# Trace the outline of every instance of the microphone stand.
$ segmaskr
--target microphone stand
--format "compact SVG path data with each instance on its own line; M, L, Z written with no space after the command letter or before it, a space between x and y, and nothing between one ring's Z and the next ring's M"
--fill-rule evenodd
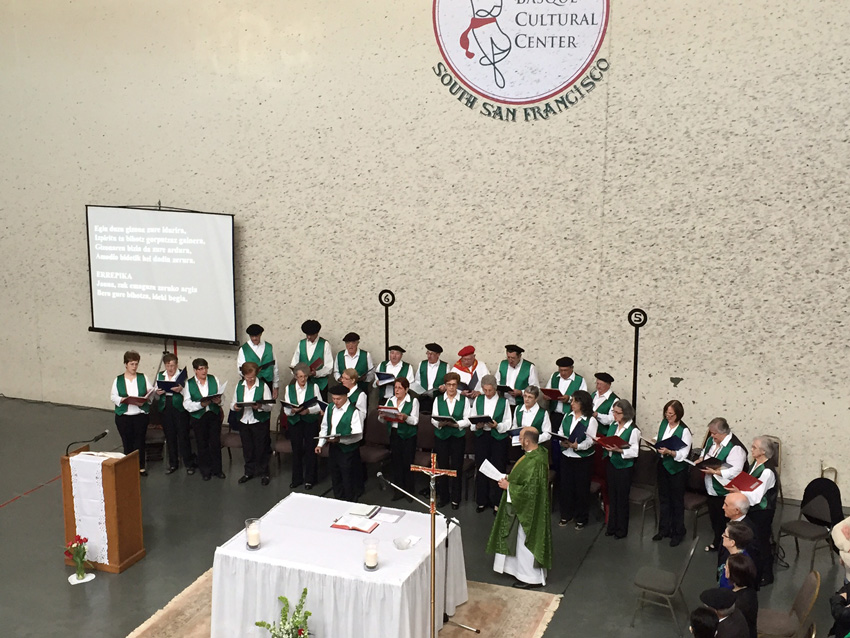
M71 442L66 448L65 452L65 456L68 456L69 452L71 446L78 444L82 444L96 442L102 439L108 434L108 430L107 430L88 440L78 441Z
M450 525L453 523L461 528L459 521L455 518L447 516L435 508L432 511L443 518L446 524L445 558L444 573L444 604L443 621L444 625L450 623L461 628L477 634L482 633L479 629L459 623L450 619L446 611L447 605L448 575L448 554ZM421 500L383 476L383 473L378 473L378 477L392 487L420 504L424 508L430 512L431 510L431 505ZM430 490L432 502L435 497L435 475L430 475Z

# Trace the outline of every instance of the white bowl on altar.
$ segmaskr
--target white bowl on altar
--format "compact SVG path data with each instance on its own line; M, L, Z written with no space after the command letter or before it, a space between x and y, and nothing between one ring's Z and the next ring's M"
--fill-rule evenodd
M395 547L400 550L405 550L411 547L412 543L410 537L400 537L393 540Z

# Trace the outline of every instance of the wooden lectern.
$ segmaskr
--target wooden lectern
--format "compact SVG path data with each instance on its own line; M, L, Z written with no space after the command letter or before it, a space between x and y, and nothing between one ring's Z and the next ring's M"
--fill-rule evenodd
M134 452L120 459L106 459L102 465L102 476L108 544L108 563L90 562L95 569L113 573L120 573L143 558L145 554L143 536L138 452ZM71 541L77 535L71 477L70 456L90 449L87 445L71 452L69 456L61 456L61 468L65 533L66 543ZM73 566L74 562L66 557L65 564Z

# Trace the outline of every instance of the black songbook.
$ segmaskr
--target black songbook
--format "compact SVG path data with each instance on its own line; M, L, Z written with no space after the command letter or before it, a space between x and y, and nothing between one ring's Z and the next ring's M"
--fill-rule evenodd
M157 380L156 382L157 388L169 393L173 393L176 386L180 386L182 388L185 384L188 376L186 367L184 368L173 381L163 380Z
M431 416L432 420L436 421L441 427L453 427L458 428L459 424L453 417L449 416L445 416L432 414Z
M727 469L733 466L718 459L714 457L708 457L699 462L693 464L698 469Z
M493 417L485 415L480 416L476 415L474 416L469 416L468 419L470 423L476 426L481 425L488 425L494 421Z
M285 407L295 410L300 410L305 408L309 408L320 403L319 399L315 396L310 399L305 401L301 404L294 404L281 400L280 403Z
M576 424L573 430L566 438L570 443L574 443L582 441L585 437L587 432L587 426L581 422Z
M671 451L675 452L687 447L687 444L679 437L675 435L658 442L654 446L657 450L660 449L665 448Z
M276 362L275 360L272 360L268 362L260 365L259 364L259 369L262 370L274 366Z
M508 393L512 394L512 393L514 389L509 386L505 385L497 385L497 391L504 394L504 393Z
M396 376L390 373L378 371L375 372L378 387L384 386L394 382L396 378Z
M256 401L250 401L236 402L234 406L238 409L241 409L247 406L248 407L255 405L253 404L266 405L272 405L277 402L273 399L264 399Z

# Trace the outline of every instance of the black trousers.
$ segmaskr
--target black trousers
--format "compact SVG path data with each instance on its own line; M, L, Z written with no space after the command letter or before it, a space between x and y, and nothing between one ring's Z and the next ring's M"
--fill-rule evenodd
M494 438L490 431L483 431L480 436L475 436L475 461L477 470L486 459L501 472L505 473L510 439L509 437L499 440ZM495 481L478 472L476 476L476 505L486 507L490 506L495 507L499 505L502 491Z
M243 448L244 468L244 474L250 477L257 476L269 476L269 462L271 451L270 428L270 421L247 424L240 421L240 436Z
M722 535L726 527L727 520L723 511L723 504L726 496L709 496L707 502L707 507L713 534L712 543L715 547L720 548L722 543Z
M306 421L302 418L296 423L290 423L288 432L293 452L291 482L297 486L303 483L317 484L317 456L314 451L317 444L316 438L319 434L320 424L319 419L311 423Z
M188 412L175 408L170 397L166 397L165 407L162 413L162 425L166 440L168 468L178 468L180 458L186 468L196 467L196 460L191 448L189 416Z
M390 437L391 459L391 466L393 477L393 481L408 492L413 493L414 485L414 477L409 467L413 464L416 448L416 437L414 436L403 440L398 434L397 429L393 428L391 432Z
M747 512L747 517L752 521L756 528L757 532L756 544L757 544L759 551L757 556L758 560L756 567L759 580L763 578L770 581L774 579L773 570L773 564L774 560L772 542L772 527L775 509L768 509L752 508Z
M200 418L192 418L192 426L198 451L198 464L202 477L222 473L221 454L221 425L218 414L210 411L203 413Z
M609 458L606 470L609 509L607 531L619 537L623 537L628 534L629 518L629 497L633 467L621 468L616 468Z
M346 453L341 449L339 444L330 444L329 453L329 465L333 491L335 498L348 501L356 501L359 482L358 474L361 470L359 447Z
M575 519L577 523L587 524L588 520L588 514L591 478L593 467L593 457L581 458L566 457L562 453L561 464L561 481L560 506L561 518L565 520Z
M688 477L688 470L686 469L671 475L659 461L657 465L657 480L659 504L659 524L658 533L665 537L676 538L684 538L686 531L684 520L684 498Z
M436 478L436 488L438 499L444 502L449 500L453 503L460 503L462 496L462 471L466 444L465 437L451 436L445 439L435 438L435 451L437 455L438 468L457 471L457 476L453 477L441 476Z
M560 486L560 463L563 456L560 446L557 439L553 437L550 441L550 468L556 472L556 476L555 485ZM564 415L561 413L549 412L552 432L559 433Z
M134 415L115 415L115 423L122 441L124 455L129 454L138 449L139 455L139 463L140 469L146 469L146 456L145 441L149 418L148 414L142 413Z

